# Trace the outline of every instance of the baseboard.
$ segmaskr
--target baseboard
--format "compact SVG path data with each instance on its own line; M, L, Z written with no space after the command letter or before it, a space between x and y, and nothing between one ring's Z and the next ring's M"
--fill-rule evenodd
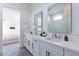
M11 43L3 44L4 46L7 45L18 43L20 42L13 42Z
M3 45L9 45L10 44L19 42L19 40L3 40Z

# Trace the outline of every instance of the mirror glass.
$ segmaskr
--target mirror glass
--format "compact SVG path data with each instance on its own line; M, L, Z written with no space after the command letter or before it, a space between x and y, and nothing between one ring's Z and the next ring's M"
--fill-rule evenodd
M40 12L34 15L34 29L35 33L37 33L42 32L43 28L43 14L44 13Z
M71 22L71 4L69 3L59 3L55 4L49 7L48 10L48 32L51 33L71 33L71 27L72 29Z

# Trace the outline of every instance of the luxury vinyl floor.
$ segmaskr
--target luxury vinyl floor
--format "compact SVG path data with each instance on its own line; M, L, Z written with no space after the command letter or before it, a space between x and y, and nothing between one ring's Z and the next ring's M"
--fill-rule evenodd
M20 48L18 43L14 43L16 44L12 44L3 46L3 56L32 56L32 54L24 47L22 47Z

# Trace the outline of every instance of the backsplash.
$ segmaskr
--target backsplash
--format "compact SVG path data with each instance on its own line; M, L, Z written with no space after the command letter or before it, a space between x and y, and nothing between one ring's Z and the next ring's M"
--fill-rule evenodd
M78 41L79 43L79 35L71 35L73 34L69 35L68 34L69 40L74 41Z
M49 37L53 39L62 39L60 40L64 39L64 35L63 34L53 33L49 33L48 36Z
M54 33L50 33L49 32L48 37L55 39L65 40L64 39L65 35L63 34ZM69 41L78 41L79 43L79 35L77 35L67 34ZM56 34L57 38L55 36Z

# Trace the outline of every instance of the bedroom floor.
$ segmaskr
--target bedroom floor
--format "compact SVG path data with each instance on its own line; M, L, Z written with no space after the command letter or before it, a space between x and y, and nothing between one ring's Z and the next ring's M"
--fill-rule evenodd
M20 49L19 44L20 43L16 43L12 44L3 46L3 56L32 56L32 55L25 47L21 47Z

